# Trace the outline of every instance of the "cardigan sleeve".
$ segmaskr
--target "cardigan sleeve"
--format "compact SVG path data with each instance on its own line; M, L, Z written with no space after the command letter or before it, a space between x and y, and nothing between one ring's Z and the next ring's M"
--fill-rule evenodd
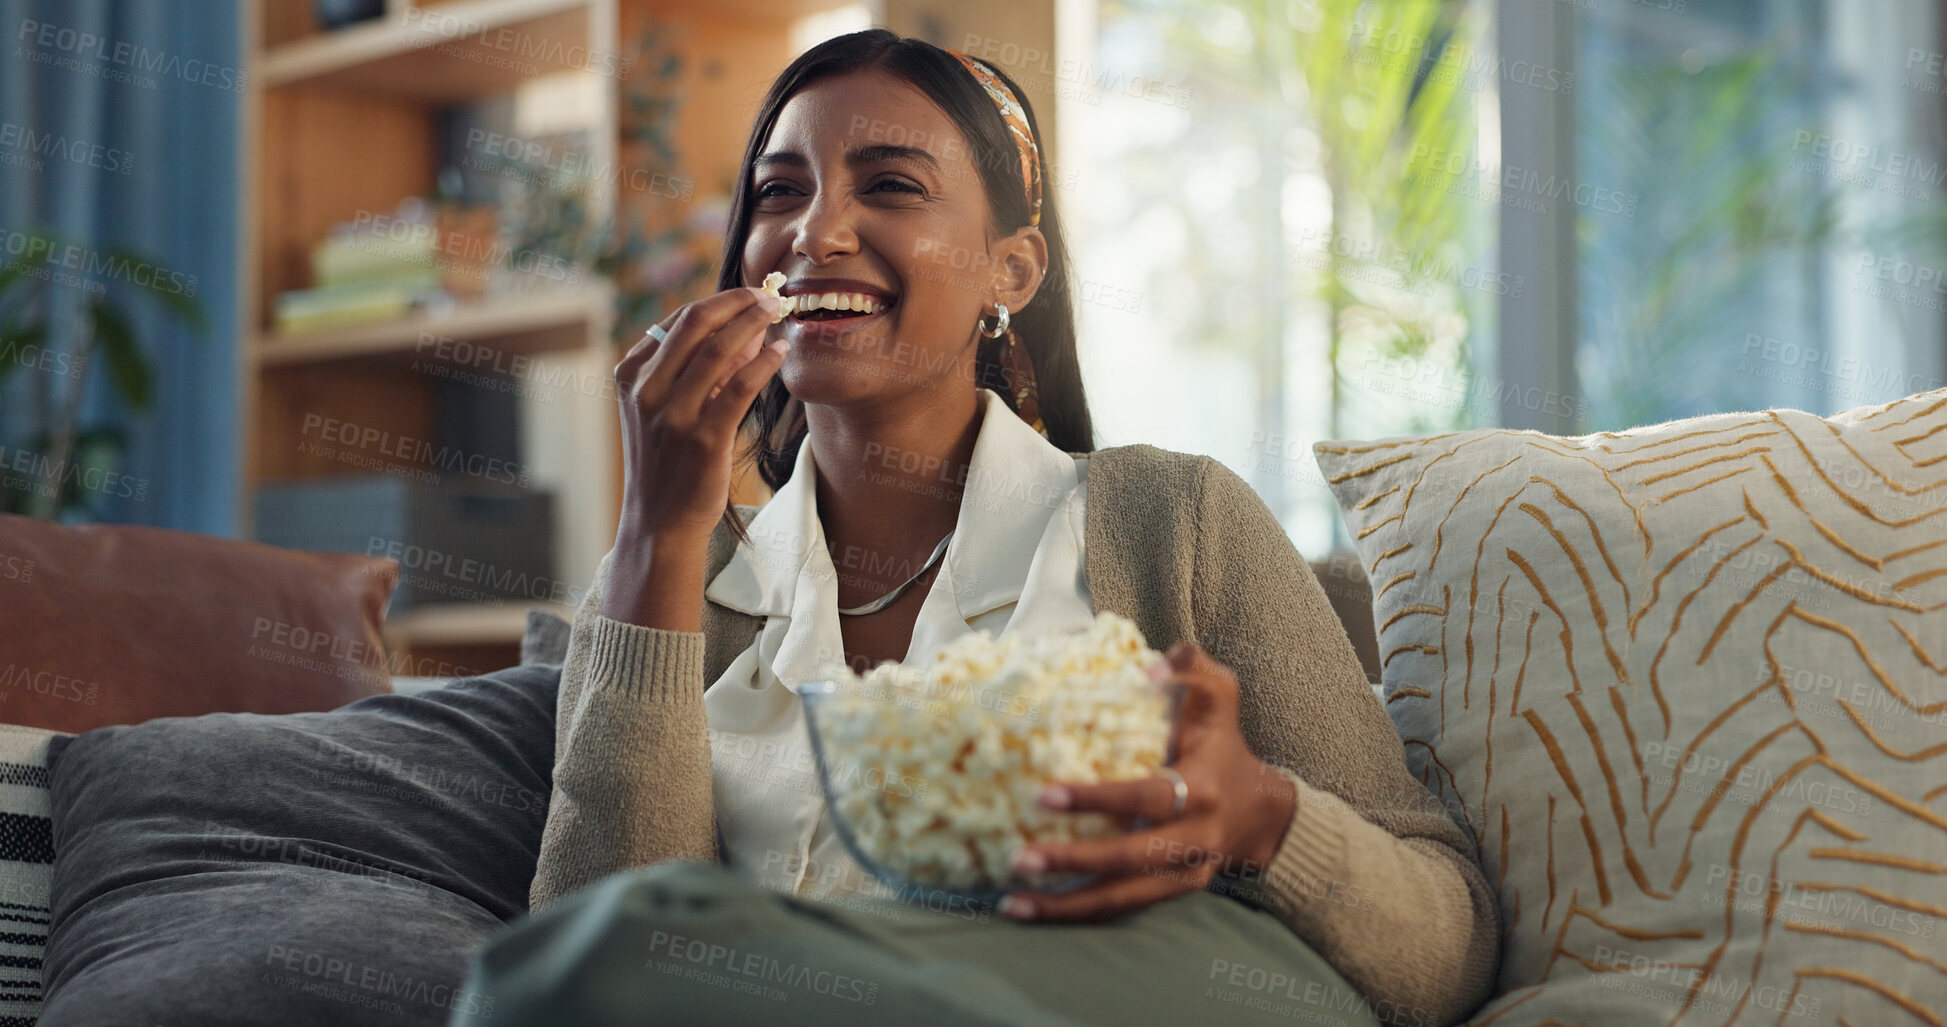
M1200 476L1192 603L1199 642L1235 673L1240 685L1240 717L1250 749L1297 789L1294 817L1267 868L1247 868L1212 883L1272 911L1365 994L1382 1022L1417 1025L1456 1022L1488 996L1498 961L1499 911L1466 834L1408 769L1401 740L1371 689L1351 644L1314 575L1265 504L1243 480L1215 461L1206 461Z
M611 873L672 859L715 861L715 827L707 718L703 701L704 635L700 632L674 632L620 622L599 614L614 554L613 549L603 559L574 616L557 699L556 748L551 797L529 900L532 911Z

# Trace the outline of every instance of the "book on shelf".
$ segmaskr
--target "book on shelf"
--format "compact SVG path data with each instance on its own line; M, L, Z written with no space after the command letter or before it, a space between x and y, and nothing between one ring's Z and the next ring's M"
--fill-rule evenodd
M399 319L433 302L441 293L437 274L417 279L404 278L388 281L354 282L286 292L279 295L276 304L276 329L279 335L296 335Z

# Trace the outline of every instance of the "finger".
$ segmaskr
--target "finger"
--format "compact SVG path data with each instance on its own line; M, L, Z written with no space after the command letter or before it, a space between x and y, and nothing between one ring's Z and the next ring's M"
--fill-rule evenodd
M653 331L645 331L644 336L636 342L618 363L615 370L618 379L624 379L625 372L632 376L635 369L648 361L661 346L663 340L657 338ZM653 327L660 329L665 338L683 308L679 306L660 319Z
M751 336L749 341L729 363L727 371L714 384L708 395L706 400L715 400L733 376L758 357L763 347L769 344L767 329Z
M1221 720L1238 705L1239 687L1234 673L1193 641L1183 641L1173 646L1164 654L1172 673L1171 678L1184 686L1182 718L1185 722L1205 721L1213 717Z
M627 396L632 393L635 380L641 366L651 359L661 345L661 341L651 334L645 333L616 364L613 370L613 377L619 387L617 392L621 396Z
M1142 818L1157 821L1170 818L1174 809L1176 795L1175 780L1162 774L1128 780L1088 784L1063 782L1044 790L1041 797L1043 806L1056 809L1100 812L1126 820ZM1184 778L1189 794L1186 799L1185 812L1202 809L1199 790L1194 784L1192 775L1185 773ZM1180 761L1176 768L1183 773Z
M1164 655L1174 677L1178 679L1213 679L1235 681L1235 676L1229 668L1213 657L1195 641L1184 641L1172 646Z
M751 407L758 394L781 366L790 347L787 341L780 339L762 347L754 357L728 380L702 411L700 423L712 430L734 431Z
M1172 645L1164 654L1172 669L1186 673L1190 672L1205 673L1216 671L1222 667L1196 640L1185 640Z
M1105 877L1193 869L1217 855L1199 841L1204 835L1199 825L1178 820L1156 830L1065 842L1047 842L1022 847L1013 870L1026 878L1044 873L1064 874L1084 874Z
M635 371L651 359L662 346L662 342L670 336L670 329L676 326L676 319L689 304L682 304L653 325L662 329L662 339L658 339L653 331L644 331L643 335L615 365L615 378L629 382L635 381Z
M686 366L676 378L668 395L668 403L697 414L710 399L711 393L760 351L770 323L771 311L760 305L752 305L720 327L691 354Z
M1100 921L1141 909L1158 902L1197 889L1189 883L1169 877L1140 875L1118 878L1059 894L1036 892L1011 893L1003 911L1016 918L1055 921Z
M667 397L693 356L727 324L759 310L761 290L749 288L734 288L686 305L677 312L667 329L668 337L650 361L644 375L645 390L657 397ZM761 314L766 322L772 314Z

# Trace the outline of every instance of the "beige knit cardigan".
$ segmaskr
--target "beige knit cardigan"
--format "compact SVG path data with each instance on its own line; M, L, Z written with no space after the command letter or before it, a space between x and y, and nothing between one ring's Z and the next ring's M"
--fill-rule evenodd
M1498 959L1498 912L1468 838L1406 766L1402 743L1364 678L1359 662L1319 583L1269 510L1248 484L1214 460L1139 445L1097 451L1088 459L1084 534L1086 575L1094 607L1127 615L1157 650L1192 637L1237 675L1242 729L1251 752L1295 781L1296 813L1268 869L1242 877L1224 875L1210 885L1268 909L1364 993L1382 1020L1419 1025L1459 1020L1487 997ZM762 628L762 619L705 601L701 633L674 632L623 623L599 615L613 553L604 558L574 618L560 685L552 797L529 903L536 910L610 873L672 859L718 860L704 692ZM736 542L720 527L709 549L706 581L728 562Z

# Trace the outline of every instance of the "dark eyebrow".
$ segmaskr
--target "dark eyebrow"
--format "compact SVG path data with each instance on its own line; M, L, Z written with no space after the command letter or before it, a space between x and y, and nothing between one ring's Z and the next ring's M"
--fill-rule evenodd
M878 144L853 148L845 156L846 163L853 167L874 163L897 162L920 164L937 173L941 172L940 165L932 155L923 149L900 145ZM774 167L805 168L810 163L802 154L787 151L763 154L753 160L753 169L759 171Z

